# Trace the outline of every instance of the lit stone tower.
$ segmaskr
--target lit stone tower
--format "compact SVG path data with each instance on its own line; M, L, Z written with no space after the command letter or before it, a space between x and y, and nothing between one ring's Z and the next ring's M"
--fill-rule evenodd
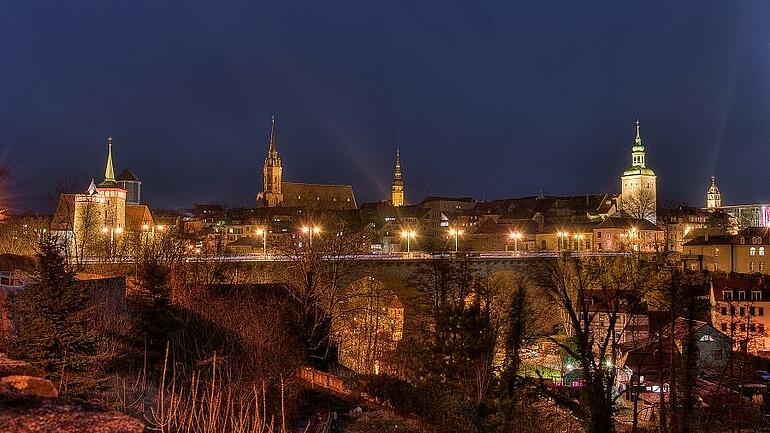
M269 207L275 207L281 205L283 201L282 186L282 165L281 160L278 154L277 146L275 116L271 118L271 130L269 142L269 150L263 166L263 191L257 195L257 200L258 204Z
M720 192L718 188L715 176L712 176L710 185L707 191L706 208L711 209L720 208L722 205L722 197Z
M391 201L393 206L404 206L404 185L402 177L401 169L400 156L400 151L401 150L397 149L396 154L396 159L393 176Z
M656 224L656 207L657 203L656 182L656 176L653 170L646 166L646 151L640 135L640 121L636 120L636 135L632 149L632 165L621 175L621 209L633 217L646 219Z

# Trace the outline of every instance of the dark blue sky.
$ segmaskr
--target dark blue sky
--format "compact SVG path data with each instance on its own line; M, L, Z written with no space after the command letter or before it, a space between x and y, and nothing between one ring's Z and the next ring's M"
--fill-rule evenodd
M660 200L683 200L701 206L710 174L716 170L726 203L770 200L770 4L767 0L617 1L295 1L111 1L99 0L53 1L4 0L0 9L0 162L12 170L12 208L46 210L49 194L62 179L79 179L78 188L84 190L90 177L102 177L106 135L116 136L116 171L129 166L144 182L145 199L157 207L180 207L213 200L233 205L251 205L261 184L261 166L266 152L270 114L275 113L279 124L279 145L286 180L353 184L359 203L388 197L394 149L400 144L408 200L416 201L428 194L472 195L480 199L528 195L619 191L618 175L629 164L634 120L640 117L650 165L658 172Z

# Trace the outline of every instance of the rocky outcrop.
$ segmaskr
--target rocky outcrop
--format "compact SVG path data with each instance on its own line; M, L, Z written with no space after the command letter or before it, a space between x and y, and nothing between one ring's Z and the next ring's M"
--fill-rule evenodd
M52 382L43 378L40 372L25 362L10 359L4 354L0 352L0 430L4 433L120 433L140 433L144 431L144 424L136 419L121 413L109 410L77 399L59 398L57 388Z
M54 384L48 380L31 376L13 375L0 378L0 394L14 394L52 398L58 397L58 391Z
M50 399L28 396L12 396L0 394L0 424L3 432L14 433L120 433L140 433L144 431L144 426L140 421L126 415L112 411L108 411L102 408L82 401L71 399Z

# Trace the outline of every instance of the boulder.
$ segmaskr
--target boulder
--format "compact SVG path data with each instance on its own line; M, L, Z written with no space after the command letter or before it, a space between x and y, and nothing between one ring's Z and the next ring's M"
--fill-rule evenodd
M124 414L102 408L80 400L60 398L54 399L26 396L14 396L6 394L0 396L0 424L3 433L135 433L141 433L145 430L143 423L136 419Z
M33 396L54 398L58 396L58 391L56 387L51 381L37 377L20 375L13 375L0 378L0 393L10 393Z

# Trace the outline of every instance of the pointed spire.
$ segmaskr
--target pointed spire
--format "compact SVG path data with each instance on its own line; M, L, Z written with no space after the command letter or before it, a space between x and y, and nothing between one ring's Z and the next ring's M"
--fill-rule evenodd
M114 138L110 136L107 138L108 148L108 157L106 165L105 174L105 181L115 181L114 171L113 167L112 148Z
M401 149L397 148L396 153L396 160L394 170L394 181L397 180L401 180L402 178L401 168L400 157L400 150Z
M640 146L642 142L640 131L640 122L638 118L637 119L635 123L636 123L636 128L635 145Z
M114 138L110 136L107 139L108 149L108 153L105 170L105 176L104 180L97 186L102 187L115 187L117 184L115 178L113 166L112 147Z
M271 129L269 143L269 147L268 158L278 158L277 142L276 131L276 125L275 118L274 114L271 118Z

